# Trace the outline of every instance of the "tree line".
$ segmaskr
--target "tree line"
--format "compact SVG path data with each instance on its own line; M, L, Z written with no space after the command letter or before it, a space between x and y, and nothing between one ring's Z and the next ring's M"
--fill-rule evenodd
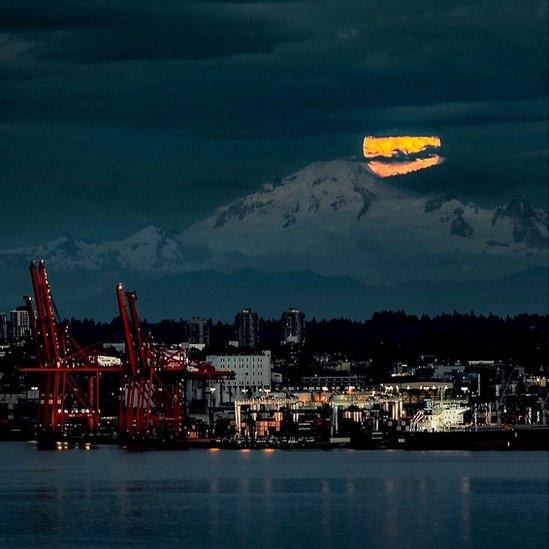
M369 320L354 320L345 318L327 319L309 319L306 324L306 339L302 353L339 353L349 359L407 360L413 362L420 354L435 354L441 358L468 360L481 359L507 360L526 365L541 365L545 357L549 356L549 315L523 314L512 316L465 314L460 313L418 316L396 311L375 312ZM67 321L71 333L76 340L85 346L100 342L122 341L121 319L115 318L109 322L98 322L92 319L72 319ZM143 332L152 334L154 340L172 344L186 341L186 320L167 320L155 322L143 321ZM259 349L268 349L282 353L287 349L281 345L282 324L278 319L262 319L259 324L260 336ZM227 352L229 340L235 339L235 332L233 323L209 320L210 338L209 352Z

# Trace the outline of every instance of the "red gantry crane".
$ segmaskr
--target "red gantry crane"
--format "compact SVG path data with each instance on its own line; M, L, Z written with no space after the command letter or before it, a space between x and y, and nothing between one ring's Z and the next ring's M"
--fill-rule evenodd
M137 296L135 292L124 292L123 284L116 285L116 295L124 335L125 351L125 378L120 390L119 434L121 440L127 447L178 448L184 446L185 438L186 384L189 379L216 380L233 376L231 371L218 371L209 363L190 360L184 348L180 346L170 348L154 345L151 335L143 336L140 319L137 308Z
M20 372L41 375L40 400L38 416L38 431L39 441L43 447L53 446L67 436L67 428L69 424L75 434L87 435L96 433L100 422L100 379L103 372L115 373L123 371L117 367L103 367L70 337L67 327L57 321L45 264L43 260L37 265L35 261L31 262L29 268L34 296L35 310L30 296L23 297L28 312L31 333L34 342L37 366L21 368Z

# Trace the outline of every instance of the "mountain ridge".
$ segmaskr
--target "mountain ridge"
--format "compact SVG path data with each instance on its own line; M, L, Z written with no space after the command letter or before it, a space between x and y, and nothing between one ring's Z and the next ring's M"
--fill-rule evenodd
M548 214L518 197L493 209L487 209L444 193L421 195L405 191L372 176L360 162L339 160L314 163L283 179L278 185L267 184L257 191L215 210L211 215L181 231L166 231L150 225L124 239L101 242L64 237L39 246L0 251L0 258L11 256L43 257L62 268L78 267L88 269L126 268L167 273L214 268L226 271L254 265L253 260L265 261L283 254L288 258L293 255L297 266L332 275L348 274L354 278L363 278L360 267L361 261L401 258L415 256L473 254L525 261L529 265L543 263L548 241ZM343 244L355 265L355 270L323 270L324 257L316 258L308 252L317 244L326 257L334 256ZM371 280L374 273L369 272L363 279Z
M196 315L222 320L231 320L239 309L247 305L266 318L278 318L285 307L294 306L302 308L310 318L346 317L360 319L369 318L373 312L383 310L401 310L417 314L431 314L473 311L480 314L514 315L524 312L547 314L548 289L543 283L548 274L547 269L535 267L523 272L487 282L481 281L459 283L420 281L385 287L373 287L347 277L326 277L310 271L299 271L266 273L251 269L245 269L225 274L214 271L196 271L163 276L154 280L135 278L125 278L126 288L138 290L140 312L150 320L169 318L189 318ZM82 296L81 289L87 285L86 279L64 279L57 276L53 280L58 307L63 316L92 317L106 321L117 315L113 278L102 286L101 291Z

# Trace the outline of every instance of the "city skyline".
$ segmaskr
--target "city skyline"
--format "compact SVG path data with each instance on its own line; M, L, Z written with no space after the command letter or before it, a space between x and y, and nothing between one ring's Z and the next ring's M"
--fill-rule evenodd
M0 5L0 425L0 547L278 547L515 549L545 547L549 538L549 178L548 145L549 3L543 0L1 0Z

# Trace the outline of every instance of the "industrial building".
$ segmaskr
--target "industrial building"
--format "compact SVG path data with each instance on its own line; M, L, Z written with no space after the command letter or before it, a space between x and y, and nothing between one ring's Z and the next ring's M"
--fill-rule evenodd
M273 436L299 436L329 439L338 436L348 436L353 429L359 429L371 418L374 422L375 431L381 430L384 423L391 422L390 425L404 429L405 424L399 421L403 414L403 403L399 395L386 393L348 391L344 393L333 393L325 391L313 392L275 393L252 399L243 399L235 401L234 412L237 435L250 438Z

